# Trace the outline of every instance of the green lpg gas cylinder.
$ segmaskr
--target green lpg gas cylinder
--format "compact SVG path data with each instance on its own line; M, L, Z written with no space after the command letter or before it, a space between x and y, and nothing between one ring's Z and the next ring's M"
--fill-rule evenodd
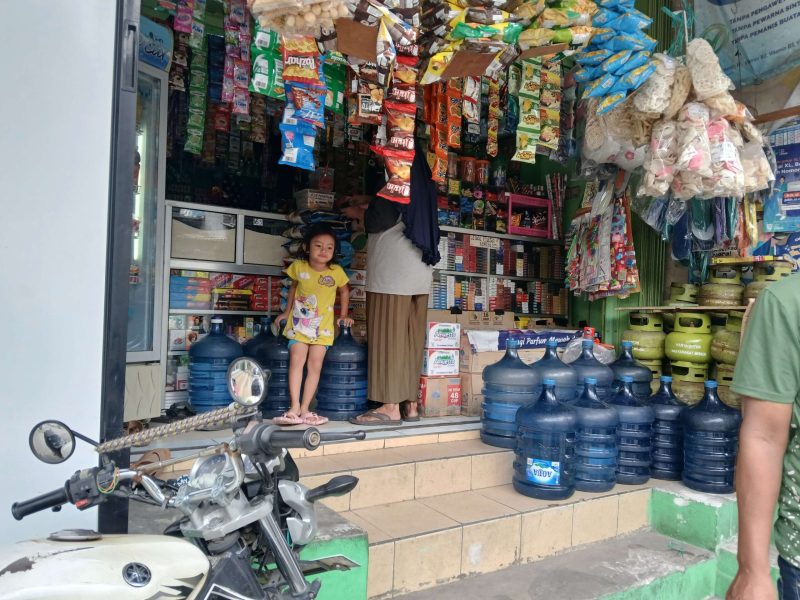
M716 379L718 383L718 394L723 403L733 408L741 409L741 397L730 389L733 381L735 365L717 363L716 368Z
M710 352L712 358L719 363L731 365L735 365L738 355L742 324L744 313L740 311L732 311L728 314L728 318L724 329L714 334L711 345ZM724 384L718 379L721 387Z
M704 382L707 378L708 372L708 365L694 363L683 361L675 361L671 363L671 368L673 380L673 390L677 398L682 402L689 405L697 404L703 397L705 392Z
M622 341L633 343L633 356L638 360L654 360L664 358L664 344L666 335L663 331L663 317L659 314L631 313L630 318L630 328L623 332Z
M673 361L684 361L694 363L708 363L710 359L710 347L712 339L710 317L705 313L677 313L675 318L674 331L667 335L665 344L666 356Z

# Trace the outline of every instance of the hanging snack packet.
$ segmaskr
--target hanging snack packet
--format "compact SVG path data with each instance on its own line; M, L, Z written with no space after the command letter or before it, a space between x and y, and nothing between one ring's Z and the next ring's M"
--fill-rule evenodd
M462 94L463 104L462 111L464 119L467 123L468 130L470 124L480 124L480 77L469 76L464 78ZM509 82L509 94L511 85Z
M447 81L446 88L447 120L447 143L449 148L456 149L461 148L461 132L462 110L462 79L453 78Z
M640 51L632 54L631 58L615 73L619 76L621 76L642 66L646 65L649 60L651 55L645 51Z
M324 83L319 52L314 38L310 36L288 36L283 37L283 81L305 84L311 86L324 87Z
M312 125L318 127L324 127L324 114L325 102L327 91L323 89L302 86L291 83L286 84L287 105L293 106L295 110L295 117Z
M427 68L420 82L421 85L425 86L439 81L443 73L454 57L454 50L448 50L433 55L429 60Z
M346 75L344 67L337 64L331 64L327 63L322 64L326 82L327 92L324 106L335 114L344 115L344 95Z
M384 106L387 118L388 135L386 144L386 148L402 151L414 151L414 135L416 106L408 104L399 104L390 102L386 102Z
M634 91L640 87L652 76L657 68L651 63L633 70L619 78L615 84L608 90L610 93Z
M413 152L390 150L385 150L383 154L385 161L385 165L389 175L389 179L377 195L392 201L402 204L406 204L410 203L410 195L411 169L414 156Z
M605 26L619 32L636 33L648 27L652 24L652 19L644 14L637 10L633 9L625 12L609 22Z
M316 167L314 159L314 147L316 139L316 130L312 127L299 123L281 123L280 127L282 143L282 155L278 164L301 168L306 170L315 171Z
M276 52L280 52L280 35L275 31L271 29L262 27L257 19L255 22L255 33L253 37L253 45L260 50Z
M627 97L627 92L616 92L608 95L601 100L598 109L598 114L604 114L610 111L621 103L624 102Z
M598 66L613 55L612 51L604 49L594 50L580 53L576 55L576 60L580 65L585 67L590 66Z
M379 85L384 88L388 86L391 80L391 75L396 59L396 52L394 43L391 37L385 20L381 20L378 31L376 50L377 77Z
M497 156L499 149L498 134L499 136L499 120L503 113L500 107L500 86L497 80L489 80L489 102L487 130L487 155L493 157Z
M577 83L586 83L594 80L602 76L604 71L599 67L585 67L577 69L574 74L574 78Z
M601 64L601 68L605 73L616 74L623 68L632 55L632 50L624 50L619 52L618 52L607 59Z
M617 78L610 74L606 74L587 85L584 91L584 98L602 97L608 94L617 83Z
M601 28L597 28L593 29L593 34L591 40L593 45L599 45L607 42L611 40L618 35L616 31L606 27Z
M529 0L519 5L512 13L514 17L527 21L531 21L539 17L546 7L545 0Z
M392 101L396 102L412 104L416 104L416 85L418 74L417 63L417 59L410 57L404 57L400 56L397 60L395 67L392 74L392 82L388 92L387 98Z

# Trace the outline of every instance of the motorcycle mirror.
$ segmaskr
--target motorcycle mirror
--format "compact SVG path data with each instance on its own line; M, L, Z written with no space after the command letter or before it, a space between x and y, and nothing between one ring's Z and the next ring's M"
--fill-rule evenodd
M69 427L61 422L53 420L41 422L33 427L29 436L29 445L35 457L45 463L50 464L60 464L69 459L74 452L76 440L75 435Z
M234 360L230 365L227 374L228 390L236 402L243 406L248 407L256 406L263 400L271 373L268 369L262 369L256 361L250 358L245 357Z

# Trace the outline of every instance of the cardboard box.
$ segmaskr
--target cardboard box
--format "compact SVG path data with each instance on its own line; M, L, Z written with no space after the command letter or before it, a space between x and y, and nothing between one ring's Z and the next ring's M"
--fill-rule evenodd
M316 190L305 189L295 193L294 197L299 211L306 211L329 210L333 208L335 197L335 193L324 192Z
M350 315L355 321L359 321L366 322L367 318L367 314L366 303L361 301L350 303Z
M423 353L423 360L422 375L430 377L433 376L457 376L459 373L459 350L453 349L425 349Z
M462 346L459 352L460 360L460 370L461 372L482 374L484 368L499 361L505 354L505 350L497 351L474 352L469 344ZM517 351L519 356L522 361L527 364L531 364L544 356L545 348L540 349L525 349Z
M168 350L185 350L187 347L186 335L187 331L184 329L173 330L169 330L168 343Z
M461 336L460 324L454 323L428 322L425 347L431 349L456 349L460 348Z
M461 414L465 416L482 416L482 404L484 400L484 396L482 392L483 383L481 374L466 373L462 373L461 378Z
M366 291L364 287L350 287L350 301L361 301L366 302Z
M185 330L189 328L187 325L187 315L169 315L168 320L168 330Z
M459 377L429 377L421 376L418 398L423 415L428 417L461 415L461 381Z
M506 330L509 329L514 329L514 313L510 311L506 311L501 314L496 314L495 312L483 311L468 311L461 314L459 322L464 329Z
M443 323L458 323L462 329L473 329L492 330L515 329L514 313L509 311L498 314L492 311L464 311L458 314L454 314L447 310L428 310L427 317L429 321Z
M361 286L365 286L367 282L367 271L363 270L354 269L351 273L349 281L350 285Z
M367 268L367 251L358 251L354 253L353 258L351 262L351 268L358 270L363 270Z

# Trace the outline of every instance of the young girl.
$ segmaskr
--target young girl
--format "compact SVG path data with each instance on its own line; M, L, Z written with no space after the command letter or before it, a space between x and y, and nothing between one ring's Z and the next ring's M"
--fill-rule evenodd
M326 423L329 419L310 412L310 404L316 393L324 357L334 338L334 307L337 290L339 294L340 308L339 321L350 327L354 321L348 317L349 293L348 278L342 268L334 262L338 247L338 243L332 229L326 223L310 226L304 238L303 248L306 258L295 260L285 272L293 281L285 311L278 318L278 322L287 321L283 334L289 341L290 362L289 377L290 409L273 421L279 425L294 425L305 424L316 426ZM300 394L304 366L306 370L305 386L301 403Z

